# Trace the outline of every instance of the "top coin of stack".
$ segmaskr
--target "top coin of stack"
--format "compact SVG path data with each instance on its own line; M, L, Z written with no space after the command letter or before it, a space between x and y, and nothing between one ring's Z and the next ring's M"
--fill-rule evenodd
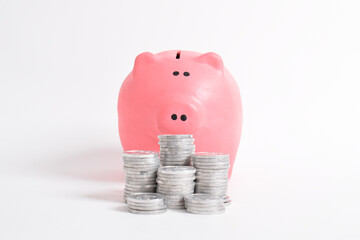
M225 208L223 203L223 199L221 197L208 194L202 194L196 193L198 194L193 194L187 195L184 197L185 201L185 206L188 212L196 214L216 214L223 213L225 212Z
M156 183L157 171L159 164L159 157L157 152L134 150L129 151L125 151L123 154L124 169L126 177L126 183L124 191L124 198L125 202L128 195L135 193L147 192L154 193L156 190L157 185Z
M181 135L174 135L171 134L167 135L158 135L159 140L160 150L160 164L163 166L187 166L191 165L191 156L195 150L194 140L193 136L189 134Z
M227 195L228 171L230 166L229 161L229 155L223 153L197 152L192 157L192 161L197 170L196 173L196 180L195 193L201 193L210 194L222 197L222 198L226 199Z
M165 199L163 195L155 193L135 193L137 194L132 194L127 197L127 201L129 208L129 212L136 214L158 214L166 212L166 210Z

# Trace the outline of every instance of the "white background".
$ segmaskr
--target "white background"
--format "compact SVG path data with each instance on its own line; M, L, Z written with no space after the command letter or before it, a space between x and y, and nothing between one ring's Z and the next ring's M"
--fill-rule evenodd
M359 68L360 64L359 1L125 1L20 1L0 0L0 239L226 239L360 239L360 145ZM180 211L170 211L164 215L148 216L131 215L122 201L124 179L121 162L121 147L117 131L117 97L122 81L131 70L136 55L144 51L156 52L173 49L195 50L201 52L214 51L221 55L226 66L238 81L243 99L244 116L243 135L230 186L229 194L233 202L225 214L214 216L199 216Z

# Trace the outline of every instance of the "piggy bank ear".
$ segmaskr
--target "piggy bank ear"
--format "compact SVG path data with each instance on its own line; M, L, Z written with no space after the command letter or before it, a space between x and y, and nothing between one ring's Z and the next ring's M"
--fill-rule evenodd
M147 65L151 65L152 63L156 62L157 58L157 56L149 52L143 52L136 57L134 65L134 70L141 69L147 66Z
M207 52L209 53L202 54L202 55L198 57L199 62L201 62L207 64L216 69L222 71L223 69L223 62L221 58L218 54L211 52Z

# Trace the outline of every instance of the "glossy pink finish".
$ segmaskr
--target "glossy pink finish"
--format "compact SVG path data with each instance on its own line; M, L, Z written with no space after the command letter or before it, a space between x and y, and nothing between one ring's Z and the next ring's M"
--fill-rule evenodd
M157 136L161 134L193 134L197 151L223 152L229 154L231 165L229 173L230 178L240 140L242 123L242 107L239 89L235 80L224 66L221 57L215 53L207 53L203 54L190 51L177 51L173 50L154 54L146 52L137 56L135 62L133 71L127 77L121 87L118 100L118 119L120 139L124 150L148 150L159 151L158 140ZM176 121L171 118L172 114L178 115ZM186 115L186 121L181 120L181 115ZM180 73L176 76L172 73L176 71ZM188 72L190 76L185 76L183 72ZM175 57L180 54L180 58Z

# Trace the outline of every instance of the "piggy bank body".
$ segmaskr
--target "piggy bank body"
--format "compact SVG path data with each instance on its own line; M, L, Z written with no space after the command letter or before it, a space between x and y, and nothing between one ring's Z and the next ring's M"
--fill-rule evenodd
M242 107L239 89L236 82L228 71L223 65L222 59L216 53L207 53L203 54L190 51L167 51L156 54L146 52L137 56L133 70L127 77L121 87L118 100L118 120L120 139L124 150L146 150L159 151L158 134L192 134L195 139L196 152L222 152L230 155L230 165L229 178L231 174L240 140L242 123Z

